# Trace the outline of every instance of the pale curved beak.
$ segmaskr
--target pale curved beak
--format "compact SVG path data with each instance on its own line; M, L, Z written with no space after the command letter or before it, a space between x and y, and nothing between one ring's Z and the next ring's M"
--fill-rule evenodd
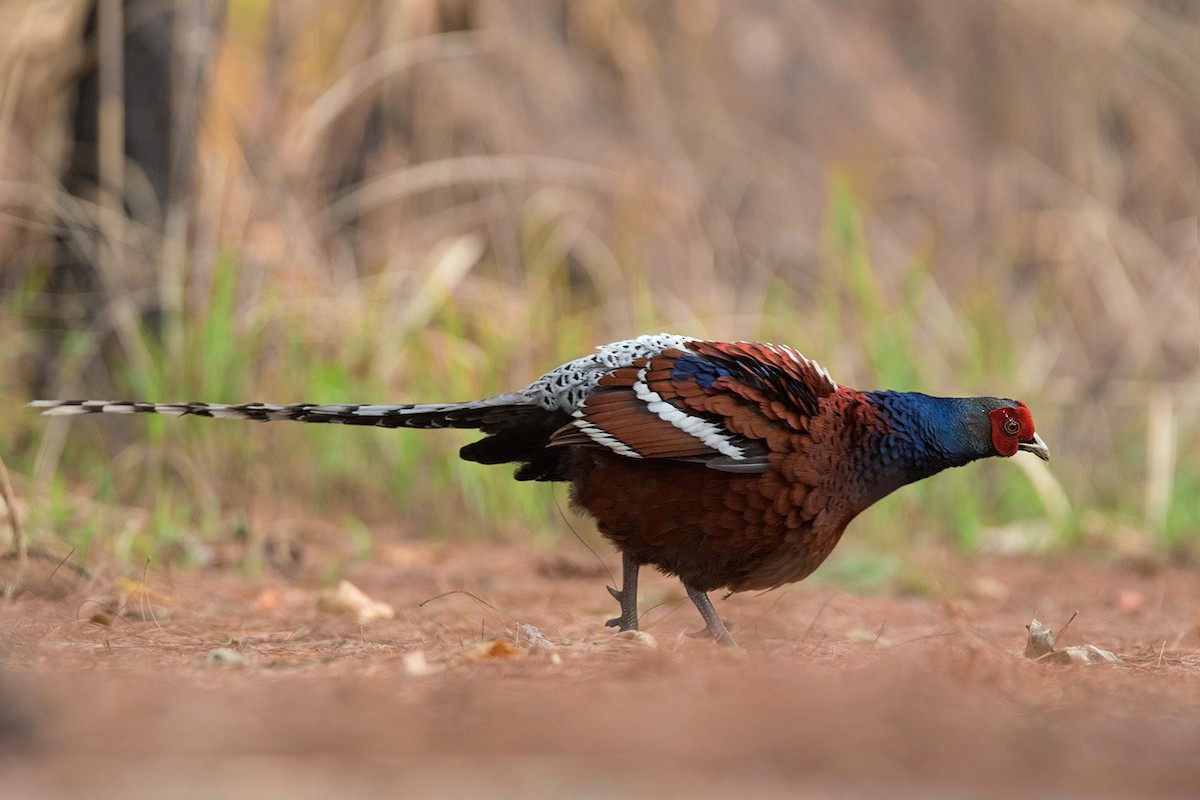
M1032 453L1044 461L1049 462L1050 458L1048 448L1044 442L1036 432L1031 440L1020 442L1017 449Z

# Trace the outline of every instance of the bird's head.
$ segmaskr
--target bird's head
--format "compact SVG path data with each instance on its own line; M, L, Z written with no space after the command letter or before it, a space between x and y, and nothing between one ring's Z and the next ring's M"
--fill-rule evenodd
M1018 451L1030 452L1044 461L1049 461L1049 452L1045 443L1036 432L1031 413L1026 406L1018 401L1001 401L1008 404L988 411L991 441L997 455L1011 458Z

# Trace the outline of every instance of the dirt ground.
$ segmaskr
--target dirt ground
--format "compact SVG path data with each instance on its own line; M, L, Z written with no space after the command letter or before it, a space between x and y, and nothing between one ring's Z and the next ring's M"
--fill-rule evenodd
M660 797L1198 796L1200 789L1200 584L1194 567L1077 555L1050 560L922 554L913 566L927 588L866 597L812 582L765 594L713 599L746 652L742 656L685 636L700 619L675 583L646 571L641 594L644 636L616 635L602 624L616 609L604 591L607 569L576 541L547 550L520 544L393 544L341 573L369 596L394 608L396 616L363 623L318 601L329 580L317 566L287 580L269 569L254 577L229 568L149 570L144 582L97 579L61 598L22 596L0 606L0 784L9 798ZM1056 629L1079 610L1058 646L1091 643L1118 654L1123 665L1065 666L1024 658L1025 626L1033 613ZM124 609L111 606L123 590Z

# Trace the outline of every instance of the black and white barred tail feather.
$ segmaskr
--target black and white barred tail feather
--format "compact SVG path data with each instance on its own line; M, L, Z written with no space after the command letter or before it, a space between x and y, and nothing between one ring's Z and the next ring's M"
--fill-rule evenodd
M151 413L172 416L192 416L259 421L288 421L369 426L391 428L481 428L498 419L533 407L517 394L507 394L481 400L461 403L427 404L319 404L304 403L283 405L261 403L219 404L200 402L163 403L91 400L37 400L28 404L49 416L66 416L96 413L119 414Z
M509 393L476 401L436 404L301 404L279 405L262 403L220 404L197 402L165 403L89 400L39 400L28 404L48 416L68 416L90 414L153 414L261 421L287 421L397 428L452 428L477 429L489 435L460 449L460 456L467 460L488 464L517 462L516 479L521 480L567 480L562 448L547 448L551 435L569 419L563 411L545 408L521 393Z
M200 402L162 403L88 400L38 400L28 404L46 415L76 415L92 413L130 414L142 413L265 421L286 420L314 423L334 423L383 427L441 428L445 427L476 428L492 434L495 426L510 427L514 416L523 422L536 414L559 422L561 416L573 414L596 388L602 378L616 368L629 365L638 358L653 355L669 347L682 347L691 338L668 334L656 334L613 343L598 348L596 353L567 363L542 376L524 389L474 401L439 404L307 404L277 405L261 403L217 404Z

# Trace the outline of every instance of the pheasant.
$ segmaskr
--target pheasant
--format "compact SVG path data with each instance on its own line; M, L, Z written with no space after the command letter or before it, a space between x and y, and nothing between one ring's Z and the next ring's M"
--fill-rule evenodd
M478 429L486 436L460 449L462 459L486 464L517 463L516 480L570 482L573 502L594 517L601 532L622 553L622 586L608 589L621 609L607 624L623 631L638 629L637 581L645 564L678 578L706 623L699 635L737 646L707 595L714 590L766 590L803 579L824 562L853 518L896 488L991 455L1009 457L1023 450L1049 461L1049 452L1023 402L990 397L944 398L909 392L856 390L839 386L821 366L790 347L764 343L711 341L660 333L616 342L554 369L521 390L461 403L373 405L155 403L39 400L30 404L47 414L140 413L393 427Z

